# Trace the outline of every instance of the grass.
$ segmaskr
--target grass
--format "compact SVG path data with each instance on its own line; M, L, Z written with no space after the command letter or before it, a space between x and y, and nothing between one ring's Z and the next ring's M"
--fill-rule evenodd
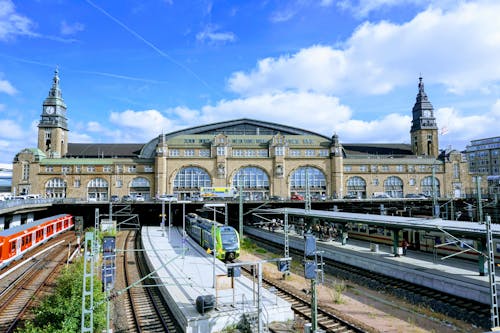
M336 304L340 304L344 303L343 296L343 292L345 291L346 287L344 280L339 282L334 284L334 285L330 292L332 297L332 301Z

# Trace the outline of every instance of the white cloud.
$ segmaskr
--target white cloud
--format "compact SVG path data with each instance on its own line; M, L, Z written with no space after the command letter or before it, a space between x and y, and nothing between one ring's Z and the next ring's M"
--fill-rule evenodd
M68 135L68 138L69 142L74 143L90 143L95 142L94 137L85 133L81 133L76 131L70 131Z
M447 142L450 137L453 141L453 145L463 148L473 140L484 138L499 136L498 126L493 125L496 124L500 124L500 100L499 98L489 111L479 114L471 115L467 115L459 110L452 108L441 108L436 111L436 116L439 126L447 128L447 134L441 137L443 142Z
M15 12L15 7L11 0L0 0L0 40L7 40L14 37L16 35L34 35L32 29L34 25L32 21L28 18L19 14Z
M128 140L128 142L138 142L151 140L154 136L158 135L167 130L171 130L175 128L175 124L169 119L156 110L135 111L131 110L127 110L123 112L112 112L110 116L110 122L115 125L119 126L119 136L120 140Z
M224 100L213 106L207 106L203 107L200 122L203 123L241 118L248 118L285 124L307 129L321 134L328 135L333 134L335 123L347 121L351 115L350 109L344 105L341 105L338 98L319 94L302 92L301 93L283 92L274 94L266 94L245 98L226 101Z
M69 24L65 21L62 21L61 24L61 34L66 35L71 35L84 30L85 29L85 25L81 23L77 22L73 23L74 24Z
M376 142L407 143L410 141L409 133L411 121L411 116L403 115L393 113L385 116L381 119L366 121L352 119L336 124L334 128L339 137L341 143Z
M12 120L6 119L2 119L4 120L0 120L0 138L13 139L17 139L25 137L25 132L19 125L19 124Z
M429 0L342 0L337 3L337 6L342 9L352 12L355 17L362 18L368 16L372 12L385 8L394 7L401 7L411 5L424 5L428 4L432 2L438 3L441 1ZM323 2L332 2L327 0L323 0Z
M5 80L0 80L0 93L5 93L9 95L13 95L17 93L17 90L13 87L9 81Z
M358 27L341 49L328 46L313 46L301 50L295 54L260 60L256 68L248 72L234 72L227 83L232 91L248 96L256 94L277 92L281 90L310 91L332 94L354 91L363 94L381 94L389 92L396 86L414 82L417 73L423 72L427 82L444 84L451 92L460 93L466 90L488 91L487 86L497 84L500 78L500 66L496 65L500 49L500 2L484 1L476 3L464 3L452 10L447 11L429 8L410 21L400 25L384 21L377 23L366 22Z
M197 40L202 42L206 41L210 43L218 43L235 42L236 38L235 34L231 32L218 32L219 28L214 25L207 25L204 30L199 32L196 36Z

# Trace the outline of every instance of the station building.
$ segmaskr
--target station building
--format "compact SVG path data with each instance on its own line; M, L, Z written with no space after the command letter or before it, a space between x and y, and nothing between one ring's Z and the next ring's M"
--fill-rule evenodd
M38 130L38 147L22 149L13 160L12 191L17 194L37 193L52 198L77 198L92 201L108 201L112 196L139 195L147 199L163 194L175 194L181 199L196 196L202 187L226 187L241 188L246 200L260 200L275 196L289 198L294 194L305 194L307 186L313 199L353 197L368 198L382 192L398 198L410 193L422 193L431 195L435 192L438 197L464 197L472 188L468 165L464 155L457 151L439 151L438 130L433 107L425 93L423 80L419 79L417 96L412 111L409 144L388 143L384 144L342 143L338 135L327 136L305 129L254 119L238 119L197 126L153 137L149 142L125 144L68 143L68 110L62 96L57 69L48 95L43 103Z
M496 196L500 195L500 136L474 140L466 147L466 152L470 173L486 179L488 184L488 195L492 196Z

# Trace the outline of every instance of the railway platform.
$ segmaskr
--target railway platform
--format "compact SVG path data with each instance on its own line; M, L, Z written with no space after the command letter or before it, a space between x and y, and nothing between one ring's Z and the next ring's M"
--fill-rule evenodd
M317 251L324 251L323 256L330 259L383 274L388 274L399 279L454 295L486 304L490 304L489 276L479 276L477 262L463 260L451 258L441 261L442 256L435 257L432 253L428 253L408 250L407 255L396 257L392 254L392 247L385 245L372 246L367 242L349 239L346 245L342 245L340 241L317 241ZM246 226L243 233L253 235L269 240L276 241L284 245L284 235L283 230L270 231L260 228ZM289 235L289 247L304 252L304 237L291 231Z
M150 270L154 272L163 295L171 307L171 311L185 333L201 333L222 331L226 327L235 325L242 320L244 314L253 318L258 313L257 302L257 285L252 280L242 276L234 278L234 288L227 288L218 283L219 288L215 289L213 276L214 266L214 259L188 236L183 239L182 229L174 228L163 230L159 227L142 227L142 241ZM263 324L292 320L293 316L290 303L278 297L267 289L261 288L261 309ZM215 260L215 272L217 276L222 276L221 281L226 281L231 278L226 278L227 270L225 264L219 260ZM210 303L205 300L216 300Z

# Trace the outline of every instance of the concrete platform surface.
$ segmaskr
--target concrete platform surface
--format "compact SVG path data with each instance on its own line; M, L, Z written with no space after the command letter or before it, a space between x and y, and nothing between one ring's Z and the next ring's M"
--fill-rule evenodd
M218 332L226 327L237 324L241 320L244 313L256 316L258 312L258 302L257 283L242 276L234 279L234 288L215 290L214 285L214 262L213 257L209 255L188 236L183 239L182 234L182 229L174 228L167 229L162 231L160 227L142 227L142 240L150 270L154 270L163 295L171 306L172 312L186 333L197 333ZM276 321L285 321L294 319L290 304L272 293L266 289L262 288L261 293L261 316L263 325ZM207 295L216 296L216 308L202 314L197 310L196 303L198 297ZM227 272L226 265L219 260L215 260L215 275L220 276L218 285L225 287L231 286L231 279L226 277Z
M377 252L372 251L370 243L349 239L346 245L342 245L340 241L317 241L317 249L325 251L324 257L357 267L361 267L378 273L389 274L393 277L440 291L486 304L490 304L489 276L480 276L478 272L478 264L472 261L456 259L436 260L432 253L419 252L408 250L406 256L395 257L391 252L392 248L381 244ZM244 234L251 234L271 240L277 239L284 246L284 234L282 230L271 232L261 228L245 227ZM289 247L304 251L304 242L303 237L292 232L289 235Z

